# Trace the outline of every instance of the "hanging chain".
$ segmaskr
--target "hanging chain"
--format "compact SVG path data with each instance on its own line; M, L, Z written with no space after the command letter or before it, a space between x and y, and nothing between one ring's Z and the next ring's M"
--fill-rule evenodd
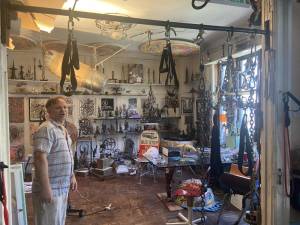
M226 111L227 121L226 127L229 131L233 131L233 130L235 126L235 113L237 97L236 98L237 94L238 87L237 85L238 81L235 67L235 63L232 56L233 45L232 42L233 33L232 32L228 32L227 39L225 44L227 47L227 56L225 72L221 88L220 103L223 107L223 110Z
M200 224L205 224L205 218L206 220L204 212L205 202L205 192L203 192L203 194L199 197L201 198L200 203L201 210L200 213Z
M197 107L197 122L198 140L200 148L204 148L205 146L209 146L209 139L210 135L209 133L210 129L210 125L209 120L210 122L211 108L211 103L210 105L211 100L211 96L210 91L206 90L204 67L204 66L201 58L200 69L199 85L198 90L198 98L196 102Z
M257 102L255 96L256 88L257 78L255 75L257 66L257 62L256 47L256 40L255 35L251 35L251 52L250 56L247 61L247 66L250 68L247 70L249 77L248 87L250 93L248 99L248 107L250 111L250 122L249 120L250 126L249 133L250 137L250 141L253 146L254 141L255 129L255 110Z

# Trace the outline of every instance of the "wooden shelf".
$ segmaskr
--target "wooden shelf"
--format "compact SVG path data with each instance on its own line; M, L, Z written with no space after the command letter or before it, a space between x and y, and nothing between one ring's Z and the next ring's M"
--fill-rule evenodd
M165 84L156 84L140 83L131 83L133 84L129 83L114 83L108 82L110 83L106 83L106 85L111 86L137 86L146 87L150 87L151 84L151 86L160 87L165 87ZM166 85L169 86L176 86L174 85Z
M14 84L20 83L24 82L22 83L35 84L48 83L52 83L59 84L59 81L49 80L44 80L46 81L40 80L29 80L13 79L8 79L8 82Z

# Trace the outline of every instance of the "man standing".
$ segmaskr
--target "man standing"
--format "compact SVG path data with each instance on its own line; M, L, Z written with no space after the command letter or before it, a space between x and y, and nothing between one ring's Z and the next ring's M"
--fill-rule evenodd
M77 190L77 183L73 171L73 159L71 147L71 140L66 129L63 125L67 114L67 106L64 97L56 97L48 100L46 104L46 108L48 115L48 120L43 123L33 137L33 149L35 173L33 180L32 192L35 225L64 225L66 216L68 193L70 187L73 191Z

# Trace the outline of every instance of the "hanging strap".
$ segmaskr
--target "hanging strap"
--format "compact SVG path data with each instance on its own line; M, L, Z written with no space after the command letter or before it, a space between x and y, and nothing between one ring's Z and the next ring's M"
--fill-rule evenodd
M6 188L4 176L4 168L8 168L9 167L2 162L0 162L0 200L2 203L3 207L4 217L5 225L9 225L9 216L7 207L7 203Z
M240 140L238 158L238 167L241 173L245 175L246 176L252 176L253 170L253 160L254 162L253 155L253 150L251 145L250 138L247 126L247 116L245 113L244 115L241 126L240 133ZM244 172L243 170L244 156L244 152L248 153L247 154L248 160L248 168L247 172Z

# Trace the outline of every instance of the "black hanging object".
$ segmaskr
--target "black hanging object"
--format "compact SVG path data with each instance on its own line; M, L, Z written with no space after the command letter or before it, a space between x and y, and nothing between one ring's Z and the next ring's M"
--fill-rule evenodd
M167 73L167 77L165 83L166 86L170 84L174 78L175 87L179 87L179 82L177 76L175 65L175 62L173 58L171 47L171 43L168 41L166 45L163 50L160 63L159 72L162 73Z
M66 49L65 50L62 63L61 72L61 80L60 82L61 92L69 96L71 93L71 89L74 93L75 92L77 88L77 81L75 72L75 68L77 71L80 67L79 57L77 43L76 39L74 39L73 34L73 30L74 24L72 14L72 10L69 17L68 26L68 31L69 31ZM70 75L71 87L66 93L64 90L64 85L66 78L67 75ZM76 0L73 9L74 11L75 5L77 1ZM72 27L72 28L69 27L70 23Z
M216 181L219 177L223 172L223 166L221 161L220 144L220 132L219 123L218 118L219 120L219 115L216 110L216 112L213 117L213 124L211 140L211 155L210 159L211 171L210 170L211 177L214 177Z
M240 132L240 140L238 158L238 167L241 173L245 175L246 176L252 176L253 170L253 161L254 163L253 154L253 150L251 144L250 138L247 126L247 115L245 114L242 121ZM248 168L247 172L244 172L243 168L244 158L244 152L248 153L247 154L248 160Z

